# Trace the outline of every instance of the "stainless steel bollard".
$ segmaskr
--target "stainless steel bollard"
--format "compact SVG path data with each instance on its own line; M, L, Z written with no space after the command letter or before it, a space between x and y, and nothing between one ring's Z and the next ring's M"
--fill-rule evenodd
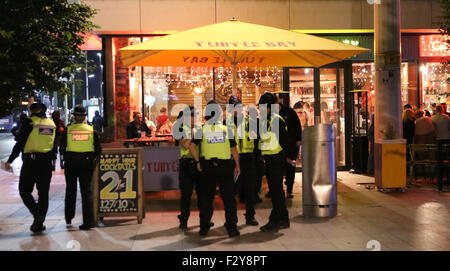
M335 133L334 126L330 124L319 124L314 126L305 128L302 137L302 150L303 172L302 177L303 197L303 216L308 217L333 217L337 215L337 191L336 184L337 178L335 148Z

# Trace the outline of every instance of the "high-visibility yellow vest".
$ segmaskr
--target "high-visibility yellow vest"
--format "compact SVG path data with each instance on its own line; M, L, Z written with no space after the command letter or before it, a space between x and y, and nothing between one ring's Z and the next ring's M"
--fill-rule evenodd
M279 153L283 150L279 142L275 133L271 131L271 125L272 121L276 118L279 118L279 121L283 121L284 123L284 119L280 116L281 115L275 114L274 115L269 122L267 130L265 133L261 134L261 138L259 148L261 151L262 155L274 155Z
M183 158L193 158L192 154L190 153L189 149L184 148L180 142L179 146L180 152L180 157ZM188 135L187 129L191 129L186 126L182 126L183 132L186 137L185 136L186 140ZM196 145L195 148L198 155L199 153L199 146ZM192 137L192 134L191 135Z
M67 147L66 151L73 152L94 152L94 131L92 126L85 123L76 123L70 124L67 128Z
M249 124L249 118L247 117L245 117L244 122L244 124L242 128L244 129L244 138L240 139L236 137L236 141L238 146L238 149L239 153L253 153L254 147L254 139L251 139L249 129L250 129Z
M26 142L24 149L24 153L45 153L49 152L53 149L55 137L56 126L51 118L42 118L37 116L33 116L29 119L31 119L33 124L33 128Z
M226 160L231 158L231 154L229 138L227 136L227 127L221 124L211 125L207 123L202 127L202 140L200 146L201 157L203 157L207 160L214 158Z

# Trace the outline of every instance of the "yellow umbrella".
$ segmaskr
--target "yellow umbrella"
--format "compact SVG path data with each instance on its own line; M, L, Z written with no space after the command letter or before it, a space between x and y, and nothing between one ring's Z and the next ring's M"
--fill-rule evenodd
M351 56L369 51L368 49L314 36L276 28L242 22L233 19L226 22L200 27L147 41L120 49L123 64L127 66L196 66L211 67L232 66L233 74L233 94L236 94L236 66L257 66L261 67L274 66L291 67L295 66L318 67L334 62L341 61Z

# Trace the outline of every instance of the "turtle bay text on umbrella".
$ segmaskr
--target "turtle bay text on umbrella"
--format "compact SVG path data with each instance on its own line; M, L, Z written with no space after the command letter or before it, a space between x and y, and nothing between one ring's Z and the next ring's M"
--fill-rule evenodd
M263 47L261 46L275 47L286 48L293 47L297 46L295 42L264 42L263 46L260 42L202 42L198 41L194 43L199 47L215 47L213 48L220 47L230 47L228 48L237 47Z

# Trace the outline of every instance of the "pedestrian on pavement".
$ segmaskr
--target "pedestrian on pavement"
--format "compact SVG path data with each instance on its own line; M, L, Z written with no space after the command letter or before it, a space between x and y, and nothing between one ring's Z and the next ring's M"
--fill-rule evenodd
M179 228L183 230L187 230L187 223L190 216L190 203L194 187L196 189L197 197L199 193L198 188L198 182L200 177L200 173L197 169L196 162L199 159L194 159L189 149L192 142L194 123L194 107L190 106L181 111L178 116L177 121L175 122L173 131L174 138L182 137L178 140L176 140L176 145L178 145L180 150L180 159L179 184L181 193L180 208L181 213L177 216L180 222ZM199 154L199 147L195 146L196 153ZM197 205L200 210L199 203L197 199ZM178 133L178 137L176 133Z
M100 136L103 131L103 127L104 121L100 114L98 110L95 111L95 116L93 118L92 122L94 130L95 130Z
M56 126L55 140L56 150L57 152L58 150L59 145L60 147L61 137L63 132L65 128L65 126L64 121L60 119L60 112L58 111L54 111L52 114L52 119L54 122ZM55 171L56 165L56 160L58 159L54 159L52 162L52 171Z
M254 147L253 154L255 162L256 179L255 186L255 203L259 203L263 202L259 195L261 193L262 189L262 181L264 174L265 176L264 167L264 160L258 145L259 138L259 134L257 132L257 138L254 143ZM249 116L256 116L255 122L256 122L257 131L259 131L259 119L258 112L257 108L253 106L249 106L248 111Z
M280 94L278 94L278 103L280 106L280 110L279 114L286 123L288 135L288 143L289 145L285 152L286 157L289 158L290 163L286 162L285 164L286 170L285 182L287 193L286 198L293 198L293 187L295 179L296 167L296 160L298 156L302 138L302 128L300 120L297 115L296 111L290 107L285 105L282 98Z
M240 235L237 229L237 211L234 190L235 180L241 174L240 167L239 156L236 145L236 140L231 138L233 131L232 127L228 127L222 124L222 111L218 103L214 99L207 104L205 112L206 123L196 132L193 143L191 143L190 150L197 164L197 168L201 173L199 185L200 227L199 235L206 236L210 228L210 223L213 213L213 203L217 185L219 184L220 194L224 204L226 223L224 224L230 238ZM200 146L200 162L199 160L193 144ZM234 164L231 158L232 156L234 160Z
M5 166L10 170L10 165L18 156L22 152L22 158L23 162L20 174L19 183L19 193L25 205L33 216L34 220L29 230L35 233L44 231L46 228L44 224L48 208L49 198L48 196L52 174L52 160L56 158L55 133L56 126L52 119L45 117L46 106L41 103L35 103L30 106L31 116L23 122L20 129L17 137L17 141ZM38 192L38 201L36 202L32 194L35 184Z
M88 230L96 226L93 216L93 207L92 178L93 172L98 162L101 151L98 135L91 125L86 123L86 109L81 106L76 106L73 113L75 121L67 127L62 134L60 150L61 159L64 163L66 184L65 203L65 218L67 226L70 226L75 215L75 211L77 190L77 180L79 180L82 200L82 205L83 223L79 227L80 230Z
M241 172L236 183L239 197L245 204L246 208L246 212L244 215L246 220L246 224L252 226L257 226L258 224L255 218L255 210L254 206L256 202L255 194L256 186L256 177L255 158L253 153L255 144L254 141L257 137L257 127L254 119L255 115L252 116L248 115L244 116L243 108L241 100L237 96L232 95L229 100L229 104L234 106L235 110L231 121L234 126L234 137L236 141L239 158ZM253 125L251 127L251 121Z
M269 218L269 222L259 229L265 232L271 231L275 232L284 228L289 228L290 225L288 211L286 207L284 191L283 190L283 177L286 169L285 162L291 164L292 160L286 156L289 146L286 123L281 116L271 109L271 105L276 105L273 109L279 108L276 97L272 94L266 91L259 99L260 118L261 118L259 147L265 161L265 170L273 207Z

